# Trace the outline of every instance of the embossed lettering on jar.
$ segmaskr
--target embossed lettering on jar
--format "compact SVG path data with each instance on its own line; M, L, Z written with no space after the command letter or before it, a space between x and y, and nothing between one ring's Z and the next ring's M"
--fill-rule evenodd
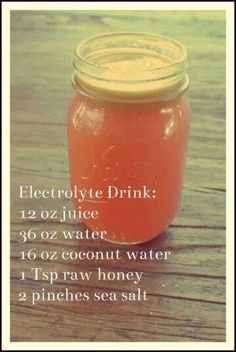
M91 188L102 190L106 196L109 185L121 190L141 190L145 187L151 190L152 197L147 198L125 197L102 198L94 201L86 199L80 204L74 199L74 206L87 210L98 209L99 218L86 220L86 225L92 230L107 230L106 240L119 243L138 243L148 241L165 231L174 218L179 207L189 130L190 112L186 95L189 82L186 72L187 64L187 53L182 44L169 38L147 33L111 33L90 38L80 43L76 49L76 57L73 64L74 69L72 79L74 90L68 113L68 143L71 185L86 189Z

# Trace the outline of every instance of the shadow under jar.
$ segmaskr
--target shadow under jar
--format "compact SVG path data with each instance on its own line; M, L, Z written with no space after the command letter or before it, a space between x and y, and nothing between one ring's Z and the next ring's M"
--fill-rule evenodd
M99 199L86 199L81 202L74 198L74 208L86 211L98 210L99 218L83 220L90 230L106 231L105 239L117 243L131 244L145 242L162 233L172 221L179 207L190 120L190 112L186 96L189 81L186 73L187 55L185 48L178 42L162 36L146 33L111 33L92 37L80 43L76 48L76 55L72 80L75 92L70 103L68 115L68 144L71 184L72 188L102 190L103 196Z

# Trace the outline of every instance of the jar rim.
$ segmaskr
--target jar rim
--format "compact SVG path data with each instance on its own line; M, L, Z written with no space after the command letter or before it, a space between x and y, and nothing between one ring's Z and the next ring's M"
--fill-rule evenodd
M73 62L74 73L72 79L75 86L80 86L84 89L103 96L128 100L131 98L145 99L164 95L173 97L175 93L185 90L188 85L188 78L186 71L188 64L187 50L179 41L162 35L145 32L113 32L96 35L88 38L82 41L76 46L75 51L76 58Z
M81 54L81 49L86 45L90 43L95 40L99 40L103 38L114 37L122 35L123 36L145 36L150 38L151 37L155 39L160 39L170 42L168 43L173 43L175 46L180 48L182 52L182 54L178 60L167 65L165 67L172 66L172 67L179 64L185 62L183 63L187 64L187 51L185 47L182 43L177 40L161 35L149 32L106 32L108 33L97 34L99 35L92 36L83 40L76 46L75 50L75 54L77 58L86 64L93 67L101 68L104 70L110 70L110 68L99 65L100 64L90 62L88 59L84 58ZM142 71L145 71L161 70L164 67L154 67L156 68L147 68Z

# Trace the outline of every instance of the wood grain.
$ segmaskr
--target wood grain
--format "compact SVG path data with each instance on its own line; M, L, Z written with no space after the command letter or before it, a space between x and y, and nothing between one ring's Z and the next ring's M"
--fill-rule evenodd
M11 18L11 234L11 341L220 341L225 341L225 24L224 11L173 11L145 12L131 11L12 11ZM52 289L47 282L32 280L30 272L32 262L19 259L21 250L32 248L31 243L19 244L19 230L36 227L38 231L83 228L83 224L77 225L70 223L62 224L56 221L42 222L19 221L19 209L59 209L64 204L72 209L71 201L65 200L22 201L18 198L19 185L30 184L38 188L52 187L65 188L69 187L66 132L66 113L71 90L69 82L74 47L80 40L94 34L121 30L126 31L142 31L158 33L176 38L187 46L190 56L190 69L191 83L189 98L192 110L191 132L185 180L180 211L167 232L144 246L145 250L170 250L172 254L167 262L144 261L126 261L125 256L126 247L118 246L122 253L122 260L105 262L87 261L73 262L57 261L56 266L52 262L37 259L33 265L49 271L73 271L86 270L95 273L98 265L105 271L144 271L144 276L139 287L148 290L149 301L131 302L41 302L36 305L18 301L18 293L23 290L28 293L43 289ZM72 292L87 290L92 294L98 291L133 291L133 282L101 281L76 282L59 280L53 284L53 291L58 292L68 287ZM38 240L32 244L40 250L56 250L60 252L66 249L77 250L110 250L118 248L102 241L76 240L66 241L60 235L55 242ZM19 271L25 271L27 280L19 281ZM133 246L128 248L140 250L141 246Z

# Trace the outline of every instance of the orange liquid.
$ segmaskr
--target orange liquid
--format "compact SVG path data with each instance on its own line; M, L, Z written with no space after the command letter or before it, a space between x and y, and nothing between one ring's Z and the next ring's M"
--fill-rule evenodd
M107 230L106 240L121 243L138 243L148 241L163 232L173 220L179 205L189 128L189 109L185 95L165 102L129 103L122 103L96 100L82 94L78 93L73 97L69 108L68 121L68 140L70 167L71 185L87 189L91 188L102 190L107 195L107 186L115 186L119 189L141 189L144 185L149 189L156 191L156 197L150 199L120 198L108 199L104 195L103 199L91 200L86 200L81 203L74 199L75 208L81 205L82 210L89 210L98 209L100 218L86 220L86 225L92 230Z

